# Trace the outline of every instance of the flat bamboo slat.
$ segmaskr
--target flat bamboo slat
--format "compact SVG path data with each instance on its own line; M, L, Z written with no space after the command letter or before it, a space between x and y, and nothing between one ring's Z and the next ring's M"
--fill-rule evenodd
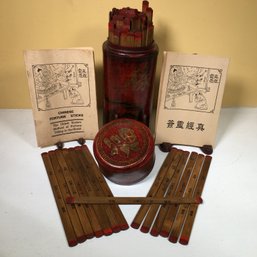
M172 161L178 150L176 148L172 148L165 159L156 177L147 195L147 197L154 197L159 188L162 182L165 177L167 171ZM150 207L150 205L142 205L139 209L131 224L131 227L135 229L138 229L140 226L142 222Z
M52 189L56 202L57 206L63 226L68 243L69 246L74 246L78 244L78 242L71 219L68 213L67 206L62 196L61 191L58 184L56 176L55 176L53 167L48 154L46 153L42 153L42 158L45 166Z
M81 196L79 197L74 196L66 198L66 203L71 204L86 204L90 205L94 204L101 204L108 205L112 204L133 205L154 204L168 205L175 204L201 204L202 202L201 198L197 197L197 198L189 198L184 197L180 198L172 198L168 199L161 197L163 198L149 197L119 197L91 196L90 197L86 196Z
M180 160L182 158L183 152L181 151L177 151L176 155L174 157L172 162L169 167L164 180L162 182L157 192L156 191L155 197L162 197L164 198L170 184L172 178L175 173ZM150 229L160 205L154 204L155 205L151 205L143 223L141 229L142 232L147 233L148 233Z
M196 206L190 205L183 229L181 233L180 239L179 242L184 245L187 245L189 241L193 226L197 211L198 208ZM198 196L201 197L205 183L209 169L211 163L212 157L210 156L206 156L204 162L196 187L194 194L194 196Z

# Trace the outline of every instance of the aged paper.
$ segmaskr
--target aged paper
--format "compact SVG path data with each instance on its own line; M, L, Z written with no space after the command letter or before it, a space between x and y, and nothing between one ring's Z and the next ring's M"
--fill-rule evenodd
M175 144L198 146L209 145L214 146L218 120L220 112L224 89L227 70L229 59L223 58L190 54L183 54L172 52L164 52L164 58L160 83L156 119L156 144L167 142Z
M80 138L89 139L93 139L98 130L98 122L95 81L94 58L94 53L92 48L83 48L79 49L60 49L38 50L28 50L24 52L24 56L32 105L38 146L42 147L56 144L58 142L63 142L75 140Z

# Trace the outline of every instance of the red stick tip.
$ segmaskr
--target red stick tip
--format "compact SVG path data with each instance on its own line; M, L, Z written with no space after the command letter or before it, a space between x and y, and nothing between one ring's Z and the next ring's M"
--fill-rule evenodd
M170 236L168 240L173 243L177 243L178 239L176 236Z
M125 224L122 224L119 226L121 230L126 230L130 227L129 226L127 223L123 223Z
M169 235L170 234L166 231L161 231L160 234L160 236L164 237L168 237Z
M151 235L157 237L159 234L157 229L152 229L150 232Z
M202 204L203 202L203 200L199 195L196 199L196 203L198 204Z
M131 225L132 228L137 229L140 227L140 224L136 223L137 222L132 222Z
M82 235L77 238L79 243L81 243L85 242L87 238L86 235Z
M113 232L111 228L107 228L103 229L103 231L104 235L108 236L112 234Z
M103 236L103 231L101 230L97 231L94 231L95 237L98 238L102 236Z
M112 231L115 233L117 233L121 231L121 229L119 225L116 225L112 227Z
M95 234L94 236L94 233L90 233L86 235L87 237L87 239L91 239L94 238Z
M186 236L181 236L180 241L179 239L179 243L183 245L187 245L189 241L189 238Z
M68 240L68 245L71 247L73 247L77 245L78 244L76 240Z
M75 200L75 198L71 196L70 196L66 198L66 203L69 204L73 204Z
M142 226L140 230L140 231L144 233L148 233L149 231L149 227L143 226Z

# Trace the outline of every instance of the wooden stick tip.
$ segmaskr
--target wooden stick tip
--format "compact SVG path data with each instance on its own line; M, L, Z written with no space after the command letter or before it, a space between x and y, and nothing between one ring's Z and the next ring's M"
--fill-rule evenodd
M94 233L90 233L86 235L87 237L87 239L91 239L95 237Z
M212 160L212 156L208 155L205 157L205 158L210 161Z
M68 240L68 245L71 247L73 247L77 245L79 243L77 241L73 239L74 240Z
M42 155L40 156L45 156L49 153L46 152L44 152L40 154Z
M107 236L111 235L113 232L111 228L104 228L103 231L104 235Z
M119 226L121 230L126 230L130 227L129 226L127 223L123 223L125 224L122 224Z
M54 150L51 150L47 153L50 155L54 155L58 149Z
M121 231L121 227L118 225L116 225L111 228L113 232L113 233L117 233Z
M169 235L170 234L166 231L162 230L160 233L160 236L167 238Z
M86 241L87 240L87 236L86 235L82 235L77 238L79 243L82 243Z
M196 198L196 203L198 204L202 204L203 203L203 199L199 196L197 197Z
M149 227L143 226L142 226L140 230L140 231L144 233L148 233L149 231Z
M140 227L140 224L136 223L137 222L132 222L131 225L132 228L137 229Z
M170 236L168 240L173 243L177 243L178 239L176 236Z
M101 230L97 231L94 232L96 238L98 238L102 236L103 236L103 231Z
M157 237L159 235L158 230L157 230L153 228L150 232L151 235L155 237Z
M180 241L179 239L179 243L183 245L187 245L189 241L189 238L186 236L181 236Z

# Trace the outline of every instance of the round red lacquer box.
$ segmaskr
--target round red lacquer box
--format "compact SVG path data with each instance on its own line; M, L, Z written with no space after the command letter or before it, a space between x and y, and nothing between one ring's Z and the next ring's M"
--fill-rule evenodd
M123 185L129 185L137 183L146 177L151 171L153 167L155 159L154 148L154 142L153 137L149 128L141 122L131 119L127 119L116 119L104 125L97 134L94 140L93 149L95 157L104 176L115 183Z

